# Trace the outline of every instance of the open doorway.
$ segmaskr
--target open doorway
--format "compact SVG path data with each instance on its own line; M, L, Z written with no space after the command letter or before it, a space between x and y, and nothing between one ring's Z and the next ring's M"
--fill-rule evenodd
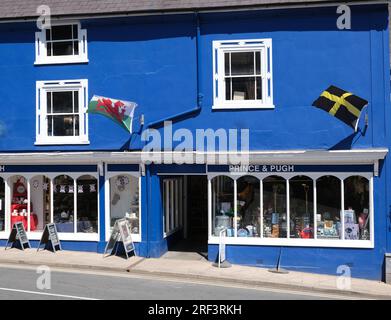
M166 229L169 224L169 213L173 211L174 221L174 226L176 219L180 224L180 230L178 230L177 235L171 238L168 242L168 250L172 253L195 253L199 256L207 258L208 244L208 182L206 176L199 175L197 176L166 177L163 183L163 204ZM178 218L175 217L178 210Z

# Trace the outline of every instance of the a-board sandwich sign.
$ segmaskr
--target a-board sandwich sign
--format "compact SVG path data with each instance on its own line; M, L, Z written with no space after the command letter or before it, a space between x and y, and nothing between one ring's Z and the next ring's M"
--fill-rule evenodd
M18 241L23 251L25 248L31 248L26 232L24 227L23 222L18 222L13 225L13 226L9 237L6 245L5 249L7 249L9 244L12 244L11 247L15 247L14 246Z
M50 223L46 225L40 241L37 251L39 251L42 245L46 245L45 246L46 249L49 243L53 252L55 252L59 250L62 250L56 226L54 223Z

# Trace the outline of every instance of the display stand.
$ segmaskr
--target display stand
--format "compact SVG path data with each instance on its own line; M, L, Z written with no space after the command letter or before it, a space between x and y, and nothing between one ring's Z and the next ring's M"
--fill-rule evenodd
M43 233L38 247L37 252L39 251L42 245L46 245L44 249L47 249L47 245L50 244L51 248L54 253L59 250L62 250L56 226L54 223L46 224L46 225Z
M28 247L26 248L31 248L29 241L22 222L18 222L13 225L13 226L5 248L6 251L7 249L9 244L12 243L11 248L13 248L16 242L19 242L22 250L25 250L26 245Z

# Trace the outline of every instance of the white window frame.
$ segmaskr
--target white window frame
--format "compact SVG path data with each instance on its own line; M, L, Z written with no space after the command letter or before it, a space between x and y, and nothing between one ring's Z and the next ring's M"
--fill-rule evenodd
M251 245L274 246L320 247L341 248L374 248L375 239L374 216L374 202L373 198L374 190L373 174L360 172L346 172L342 173L332 172L316 172L312 173L306 172L297 172L293 173L277 173L257 174L251 173L239 175L232 175L229 173L208 173L208 195L209 237L208 244L219 244L220 239L213 234L212 197L212 179L219 176L225 176L233 179L234 185L234 200L236 203L237 195L237 180L244 176L254 176L260 180L260 193L261 191L260 203L261 232L260 237L225 237L226 244L235 245ZM342 195L341 204L342 211L344 211L344 180L352 176L360 176L369 180L369 211L370 209L369 222L370 240L348 240L344 239L344 218L341 222L341 228L342 230L341 239L317 239L317 227L316 218L317 210L316 191L317 179L328 175L333 176L341 180L341 191ZM263 180L270 176L279 176L285 179L288 187L291 178L301 175L307 176L314 180L314 239L284 238L267 238L263 236ZM287 189L287 221L290 221L289 210L289 186ZM234 216L237 217L237 207L234 205Z
M79 53L78 55L52 56L47 56L47 51L46 30L49 28L45 28L40 31L36 32L35 37L35 65L60 64L83 63L87 63L89 62L88 58L87 31L86 29L81 29L81 25L79 21L65 21L61 22L52 22L51 26L70 25L77 25L78 31Z
M81 80L70 80L48 81L37 81L36 86L36 145L85 145L90 143L88 137L88 116L87 112L88 104L88 80L83 79ZM47 123L48 125L47 108L47 92L54 91L74 91L79 90L79 136L48 136Z
M266 39L235 40L217 41L213 41L213 72L214 76L213 81L213 109L270 109L274 108L273 99L273 88L272 65L272 41L271 37ZM225 53L255 51L261 51L261 66L262 88L262 100L226 100L225 77Z

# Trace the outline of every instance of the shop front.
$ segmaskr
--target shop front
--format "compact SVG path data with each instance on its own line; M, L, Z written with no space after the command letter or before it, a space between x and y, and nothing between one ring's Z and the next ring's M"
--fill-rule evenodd
M0 238L3 242L7 239L14 224L18 222L22 222L30 240L34 243L40 240L46 224L55 223L61 239L69 243L65 244L64 248L75 249L92 249L91 244L96 244L99 240L99 230L100 226L99 217L99 177L97 165L2 165L0 176Z

